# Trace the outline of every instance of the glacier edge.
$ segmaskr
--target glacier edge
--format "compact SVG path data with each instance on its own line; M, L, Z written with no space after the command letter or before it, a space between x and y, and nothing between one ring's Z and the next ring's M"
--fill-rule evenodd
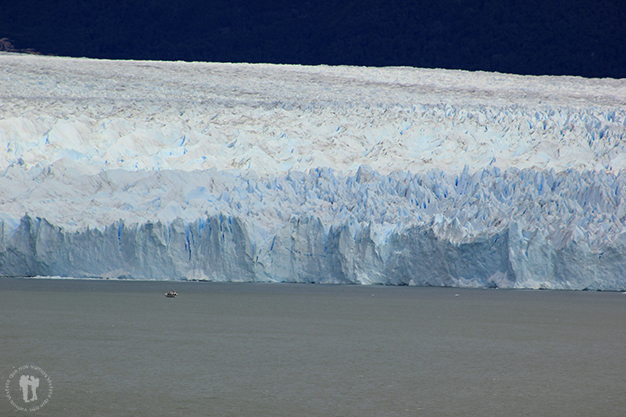
M375 243L371 224L358 222L353 216L326 229L318 217L293 217L272 237L259 245L250 235L246 221L233 216L217 215L187 223L179 219L169 224L158 222L127 225L122 220L103 228L69 232L42 219L25 215L11 238L3 241L0 247L0 273L5 276L53 276L164 280L184 279L209 281L368 284L489 288L514 288L625 291L626 287L626 237L623 233L609 246L600 250L590 250L587 244L572 240L558 249L539 232L530 238L525 238L518 224L513 222L500 233L465 243L455 243L437 237L433 229L426 226L415 226L392 232L385 243Z
M91 60L0 53L0 270L0 276L32 275L116 278L318 282L520 288L624 289L624 235L626 226L626 80L523 76L492 73L423 69Z

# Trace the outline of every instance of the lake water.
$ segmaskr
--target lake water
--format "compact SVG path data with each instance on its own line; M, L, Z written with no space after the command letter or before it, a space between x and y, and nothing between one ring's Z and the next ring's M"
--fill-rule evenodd
M75 416L545 416L626 416L626 295L621 293L542 291L478 290L442 288L276 284L184 283L64 280L0 279L0 415ZM13 372L25 365L34 365L46 372L53 387L48 403L37 412L16 412L8 397L18 404L22 399L16 379L25 371ZM173 288L181 297L167 300L163 293ZM9 395L5 394L5 380L12 383ZM46 396L45 384L41 384L38 397Z

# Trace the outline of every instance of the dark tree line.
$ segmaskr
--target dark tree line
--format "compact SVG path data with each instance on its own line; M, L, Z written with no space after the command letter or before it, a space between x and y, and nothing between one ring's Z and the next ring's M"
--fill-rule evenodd
M493 71L522 74L626 78L626 1L606 0L309 0L132 0L0 0L0 38L8 38L17 50L32 49L44 54L98 58L281 63L380 66L406 66Z

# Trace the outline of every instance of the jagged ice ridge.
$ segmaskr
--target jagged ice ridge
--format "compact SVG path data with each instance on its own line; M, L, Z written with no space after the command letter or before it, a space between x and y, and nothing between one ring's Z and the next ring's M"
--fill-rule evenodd
M625 179L626 81L562 77L529 77L456 71L397 68L314 67L267 65L104 61L0 54L0 211L0 274L7 276L43 276L344 283L481 287L626 290Z

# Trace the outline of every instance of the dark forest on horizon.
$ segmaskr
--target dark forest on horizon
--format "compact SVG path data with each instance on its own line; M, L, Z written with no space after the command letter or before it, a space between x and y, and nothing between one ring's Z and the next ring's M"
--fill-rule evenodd
M105 0L0 0L0 38L7 38L15 51L33 50L39 53L63 56L115 59L272 63L315 65L402 66L492 71L515 74L626 78L626 0L371 0L353 1L322 0L314 1L275 0L262 1L246 0ZM12 48L6 40L4 50Z

